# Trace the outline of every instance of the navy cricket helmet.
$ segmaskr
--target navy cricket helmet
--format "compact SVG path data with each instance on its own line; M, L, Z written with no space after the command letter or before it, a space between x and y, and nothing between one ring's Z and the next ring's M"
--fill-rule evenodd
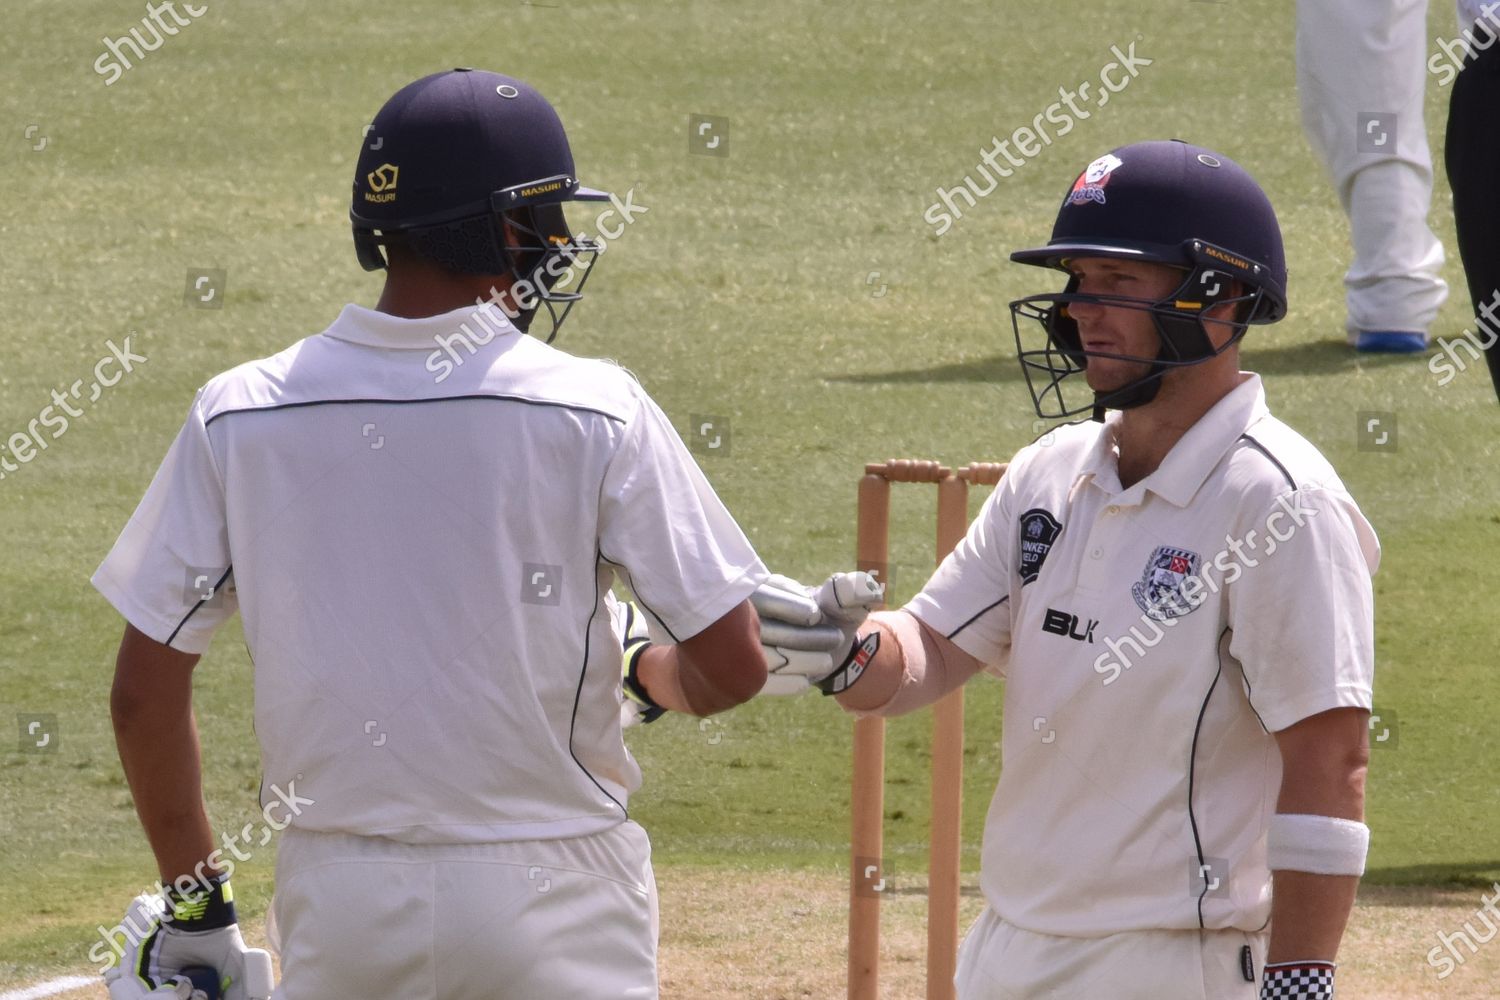
M1048 245L1013 252L1012 261L1066 271L1070 276L1063 293L1029 296L1009 303L1019 358L1039 417L1060 418L1091 410L1100 419L1105 408L1125 409L1150 403L1167 371L1204 362L1236 344L1251 323L1273 323L1285 316L1287 275L1280 227L1268 197L1246 171L1221 154L1179 140L1142 142L1118 148L1093 161L1076 179L1063 201ZM1155 358L1122 358L1151 364L1148 375L1070 408L1062 393L1065 380L1084 371L1089 357L1068 306L1081 301L1150 312L1161 342ZM1158 263L1183 270L1183 281L1170 295L1160 299L1078 294L1079 280L1069 269L1070 260L1099 257ZM1234 331L1230 340L1215 350L1202 315L1223 303L1233 305L1233 320L1224 320ZM1023 344L1022 319L1035 321L1046 336L1040 347Z
M571 233L562 210L566 201L608 201L609 194L580 186L562 122L548 101L526 82L492 72L461 68L421 78L398 91L380 110L365 136L355 173L350 216L358 259L366 270L380 270L388 264L379 247L399 241L445 269L465 275L512 275L516 326L527 329L539 303L546 306L553 325L546 338L550 343L580 292L600 243ZM554 286L572 283L575 263L581 273L572 292L558 291Z

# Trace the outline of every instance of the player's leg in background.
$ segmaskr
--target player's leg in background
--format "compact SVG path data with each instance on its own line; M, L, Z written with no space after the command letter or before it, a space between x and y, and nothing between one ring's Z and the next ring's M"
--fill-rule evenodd
M1427 223L1433 179L1432 162L1424 125L1423 102L1427 76L1426 0L1297 0L1297 73L1304 125L1311 144L1324 163L1351 226L1355 256L1345 277L1350 340L1361 330L1427 333L1448 293L1440 274L1444 261L1443 249Z
M1488 304L1493 313L1500 290L1500 162L1500 129L1495 128L1500 109L1500 44L1481 21L1473 29L1480 45L1488 38L1491 43L1464 66L1452 84L1445 147L1445 164L1452 191L1458 247L1476 317L1482 305ZM1491 377L1500 396L1500 344L1491 344L1485 353ZM1477 323L1469 328L1487 344L1490 339ZM1487 319L1483 322L1500 336L1500 324Z

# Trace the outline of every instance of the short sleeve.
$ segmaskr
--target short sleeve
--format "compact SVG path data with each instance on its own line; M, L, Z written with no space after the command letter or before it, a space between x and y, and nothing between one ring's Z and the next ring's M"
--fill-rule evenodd
M1001 671L1008 660L1011 631L1010 601L1015 527L1012 513L1014 489L1006 476L987 499L961 542L944 560L923 589L905 607L911 613L986 665Z
M626 572L632 593L678 641L697 634L749 597L768 573L750 543L714 491L659 407L642 393L639 408L625 428L620 443L605 473L601 497L600 530L601 556Z
M156 641L188 653L204 653L215 630L238 609L232 581L223 481L213 455L201 408L201 391L138 507L92 578L93 585L135 628Z
M1373 678L1373 593L1371 577L1378 565L1380 550L1375 533L1349 496L1340 490L1313 486L1280 496L1261 522L1268 536L1258 547L1264 554L1226 586L1230 654L1241 664L1251 704L1268 730L1277 732L1309 716L1340 707L1371 708Z

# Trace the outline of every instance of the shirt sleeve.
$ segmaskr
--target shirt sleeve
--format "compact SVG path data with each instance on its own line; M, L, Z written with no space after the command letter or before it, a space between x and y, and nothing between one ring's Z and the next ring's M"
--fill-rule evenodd
M1011 629L1011 592L1015 526L1012 512L1014 490L1010 472L988 497L960 544L947 556L919 594L905 606L909 612L1001 675L1009 656Z
M214 631L237 610L229 549L223 481L213 455L203 417L201 390L182 428L155 475L143 499L90 581L135 628L154 640L184 652L200 654L207 649Z
M1226 587L1230 654L1241 664L1251 704L1268 730L1276 732L1310 716L1339 707L1372 707L1374 634L1372 575L1379 563L1379 543L1372 528L1349 496L1339 490L1311 487L1284 494L1261 522L1268 533L1263 556Z
M642 392L640 408L625 429L620 445L607 468L602 488L600 526L601 556L626 572L626 582L637 599L665 627L676 642L697 634L749 597L768 574L748 540L716 494L659 407Z

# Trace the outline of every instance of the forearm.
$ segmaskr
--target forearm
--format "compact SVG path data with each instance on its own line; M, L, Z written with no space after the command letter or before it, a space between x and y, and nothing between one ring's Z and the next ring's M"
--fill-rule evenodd
M858 682L836 697L843 708L855 713L894 716L911 712L931 704L966 682L982 669L982 663L935 633L908 611L900 610L872 614L868 622L881 631L881 646Z
M1268 962L1279 962L1320 959L1334 962L1357 892L1360 876L1320 874L1303 870L1273 870L1273 898ZM1278 813L1284 816L1319 816L1362 822L1363 812L1362 780L1352 779L1348 782L1334 782L1319 793L1303 784L1284 786L1278 805Z
M723 690L685 655L677 645L651 645L641 655L638 671L642 684L653 700L665 710L703 717L732 708L748 699Z
M1273 899L1270 942L1267 961L1271 963L1319 959L1333 962L1355 901L1359 878L1354 876L1329 876L1297 871L1278 871L1273 873Z
M726 710L751 699L766 683L766 665L760 649L760 619L747 599L701 632L674 644L649 645L641 652L635 668L637 679L651 700L664 709L702 717Z
M1365 744L1367 712L1342 708L1313 717L1277 734L1284 773L1268 843L1268 860L1274 873L1269 963L1334 959L1354 904L1368 842L1368 830L1363 826L1365 780L1369 754Z
M193 872L209 857L215 846L203 799L199 743L191 703L191 684L172 667L147 661L152 652L141 647L151 641L138 634L123 641L110 705L118 751L138 814L157 861L164 885ZM187 677L196 658L177 653L188 662Z

